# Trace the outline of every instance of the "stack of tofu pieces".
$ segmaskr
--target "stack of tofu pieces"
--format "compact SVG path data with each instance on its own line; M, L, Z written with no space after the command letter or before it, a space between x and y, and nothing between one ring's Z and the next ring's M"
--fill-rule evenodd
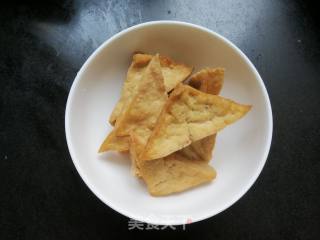
M154 196L161 196L183 191L213 180L217 176L216 172L209 162L212 158L217 132L241 118L250 110L251 106L240 104L228 99L219 96L224 80L224 68L205 68L192 75L193 68L176 62L169 58L158 54L152 55L139 53L133 55L132 62L128 70L126 79L122 90L120 99L116 105L109 119L109 123L114 127L103 142L99 149L100 153L108 151L128 152L132 163L132 172L146 183L149 193Z

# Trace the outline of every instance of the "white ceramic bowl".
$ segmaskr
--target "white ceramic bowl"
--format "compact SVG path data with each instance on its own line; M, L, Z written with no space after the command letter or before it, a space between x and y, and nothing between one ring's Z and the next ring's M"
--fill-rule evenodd
M100 46L88 59L77 74L69 94L66 110L65 123L66 136L69 150L75 166L83 180L97 197L110 207L127 217L146 222L156 224L173 225L199 221L210 217L222 211L230 206L243 196L258 177L266 161L272 138L272 116L271 107L267 92L262 80L252 63L248 59L235 45L220 35L205 28L187 23L171 21L149 22L131 27L115 35ZM253 108L243 119L228 127L218 134L213 160L209 163L217 170L217 178L212 182L185 192L164 197L153 197L149 195L143 182L132 175L130 171L130 161L126 155L112 152L100 155L96 151L111 128L107 120L120 95L121 90L132 55L136 51L142 51L148 53L160 53L171 57L176 60L196 67L195 71L208 66L214 67L219 66L226 68L225 82L221 95L244 104L252 104Z

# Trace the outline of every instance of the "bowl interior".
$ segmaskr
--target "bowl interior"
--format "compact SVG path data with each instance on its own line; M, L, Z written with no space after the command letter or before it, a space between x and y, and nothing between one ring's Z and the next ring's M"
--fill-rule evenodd
M187 24L162 22L164 23L151 23L132 28L117 35L100 47L89 59L79 72L74 83L69 96L66 113L66 132L69 149L75 165L81 176L92 191L104 202L117 211L131 218L156 224L182 224L201 220L216 214L229 206L242 196L253 183L259 174L265 162L270 145L272 130L272 123L271 110L267 94L260 78L253 66L239 50L221 37L206 30ZM194 66L196 71L204 67L216 67L220 66L226 68L225 82L221 95L244 104L252 104L253 108L244 118L225 129L218 134L213 159L210 164L217 170L217 177L213 182L185 192L165 197L153 197L149 195L143 182L132 175L130 171L130 162L127 155L112 152L99 155L97 151L101 143L111 128L107 120L120 95L121 90L132 55L136 51L141 51L149 53L159 53L169 56L178 61Z

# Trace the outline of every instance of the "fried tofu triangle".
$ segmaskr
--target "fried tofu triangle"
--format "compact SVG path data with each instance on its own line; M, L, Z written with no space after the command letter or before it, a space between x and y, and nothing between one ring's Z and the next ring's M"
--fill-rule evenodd
M161 67L159 59L159 55L155 55L152 59L144 73L141 80L135 96L132 100L125 112L119 117L116 123L115 127L115 131L117 136L129 136L130 133L136 129L144 129L146 130L141 134L146 135L145 131L154 130L153 129L161 112L161 110L167 101L168 97L164 84L164 79L162 74Z
M212 95L204 93L186 85L180 84L171 94L158 119L155 129L149 139L144 151L141 156L141 160L151 160L164 157L189 145L193 142L214 134L228 125L236 121L245 115L252 107L248 105L243 105L219 96Z
M161 196L183 191L213 180L216 176L216 172L206 161L189 158L179 152L175 152L163 158L156 159L151 161L141 161L138 156L138 153L145 147L136 135L131 135L130 154L132 161L132 171L134 175L143 179L147 186L149 193L154 196Z
M119 151L120 148L123 151L129 151L129 136L130 132L138 128L140 135L149 137L156 123L158 117L168 97L166 92L158 54L152 58L152 59L148 66L144 72L138 88L136 91L135 95L125 110L116 121L115 129L111 132L104 142L100 149L102 151L114 150Z
M219 94L222 88L224 79L224 68L206 68L192 75L192 76L189 82L189 85L203 92L215 95ZM181 154L191 159L200 159L209 162L212 157L212 153L214 148L216 138L216 134L209 136L200 140L193 142L188 146L180 150Z
M189 159L180 154L176 152L164 158L157 159L152 161L145 161L141 162L140 171L144 181L146 182L148 190L152 196L160 196L183 191L196 186L210 181L216 177L216 173L214 169L204 161Z
M125 111L127 106L131 101L135 94L144 71L151 60L153 56L148 54L139 54L134 54L132 62L127 73L127 77L123 87L120 99L116 105L109 119L109 123L114 126L116 121L119 116L120 116L122 111ZM164 56L160 56L160 63L162 72L164 79L165 88L167 92L171 91L175 86L186 79L192 72L193 68L176 62L169 58Z
M125 107L131 100L135 94L136 91L140 80L146 67L149 63L152 57L151 55L141 54L135 54L134 56L133 54L132 62L128 70L126 80L124 83L123 89L122 90L120 99L117 103L109 119L109 123L112 125L115 125L115 123L122 111Z
M131 135L130 152L130 156L132 160L132 170L133 174L143 179L147 186L149 193L154 196L161 196L183 191L212 180L216 177L216 172L212 167L202 160L191 159L177 152L170 154L169 156L151 161L139 161L138 153L145 147L139 138L135 134Z

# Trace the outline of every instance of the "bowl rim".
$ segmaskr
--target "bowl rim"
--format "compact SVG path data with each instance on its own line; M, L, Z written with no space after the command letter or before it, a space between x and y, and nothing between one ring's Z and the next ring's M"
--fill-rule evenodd
M209 211L205 214L196 218L192 218L192 223L204 220L220 213L228 208L238 201L251 187L255 182L260 174L267 160L271 145L273 130L273 118L271 104L266 88L262 79L252 62L248 58L236 45L226 38L219 34L205 27L190 23L181 21L165 20L158 21L151 21L138 24L125 29L115 34L101 44L88 58L77 73L70 89L66 104L65 117L65 132L68 149L73 163L79 175L87 186L101 201L115 211L129 218L148 223L158 225L182 225L187 223L181 222L174 219L164 221L160 219L142 219L139 214L138 217L122 208L119 208L108 201L95 187L89 180L85 172L78 163L72 142L71 141L70 118L70 114L75 92L82 75L87 69L89 65L96 56L106 47L111 43L131 31L138 29L156 25L176 25L200 30L214 36L216 38L228 45L234 51L245 61L253 72L257 81L261 87L267 110L268 126L267 142L264 147L264 152L259 165L257 169L249 181L247 185L242 188L242 190L227 202L226 202L222 208L217 211Z

